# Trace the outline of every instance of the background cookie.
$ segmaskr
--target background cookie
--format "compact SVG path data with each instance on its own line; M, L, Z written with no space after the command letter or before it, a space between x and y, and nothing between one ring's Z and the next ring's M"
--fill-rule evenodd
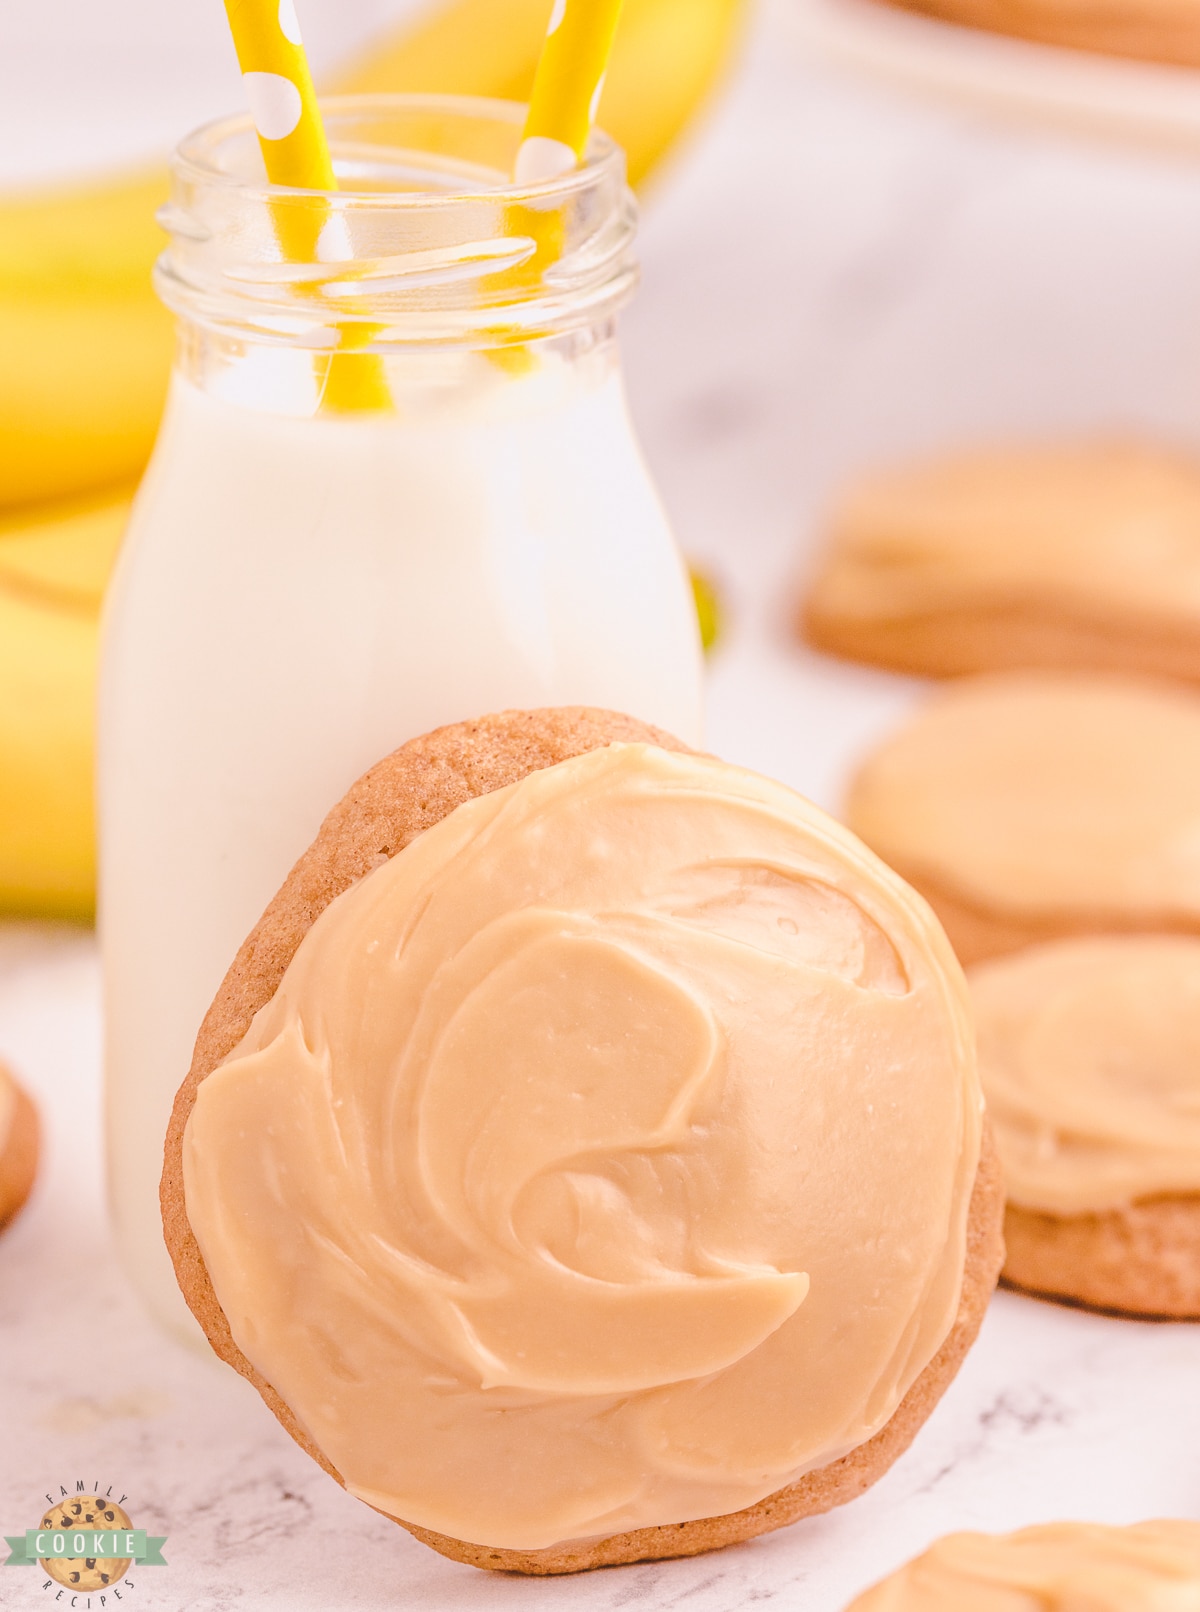
M856 1599L845 1612L1025 1612L1033 1608L1074 1608L1081 1612L1161 1612L1195 1603L1200 1594L1200 1522L1157 1519L1124 1527L1063 1521L1025 1528L1011 1534L954 1533L938 1540L920 1555Z
M899 670L941 676L1014 668L1125 670L1198 681L1200 667L1200 464L1182 455L1130 444L1101 444L975 452L870 477L847 492L833 514L828 545L799 609L798 629L816 648Z
M1174 5L1168 0L1124 0L1114 5L1073 5L1061 0L1035 0L1019 4L1014 0L893 0L904 7L955 23L1073 49L1188 66L1200 65L1200 16L1190 4Z
M1069 1217L1054 1216L1008 1204L1005 1216L1006 1256L1002 1279L1005 1284L1035 1294L1100 1310L1150 1318L1200 1319L1200 1196L1171 1196L1141 1201L1119 1210Z
M1054 942L976 966L968 975L976 1012L980 1074L1005 1172L1007 1187L1005 1282L1048 1297L1142 1316L1200 1316L1200 939L1190 936L1088 936Z
M240 1040L256 1010L270 998L302 938L323 908L353 881L470 797L513 783L528 773L616 740L641 740L680 750L677 742L624 716L573 709L508 713L448 728L404 746L364 776L327 818L313 846L299 862L237 957L201 1029L191 1070L177 1098L166 1146L162 1194L165 1233L182 1289L217 1352L252 1382L286 1429L334 1477L340 1476L312 1444L288 1407L237 1350L213 1291L185 1214L181 1161L183 1131L199 1083ZM889 1422L869 1444L741 1513L668 1527L647 1528L597 1541L536 1551L499 1550L470 1545L413 1526L413 1534L445 1554L482 1566L536 1573L556 1573L646 1557L691 1554L751 1536L848 1500L871 1484L906 1447L950 1380L978 1329L1002 1256L999 1226L1003 1193L993 1151L986 1143L972 1199L968 1256L958 1317L950 1335Z
M7 1224L23 1206L31 1190L36 1175L39 1147L39 1123L35 1106L4 1064L0 1062L0 1228Z
M1062 935L1102 932L1200 932L1200 696L1187 688L1145 679L1029 672L961 680L940 691L865 760L851 783L845 817L855 832L931 902L964 964Z

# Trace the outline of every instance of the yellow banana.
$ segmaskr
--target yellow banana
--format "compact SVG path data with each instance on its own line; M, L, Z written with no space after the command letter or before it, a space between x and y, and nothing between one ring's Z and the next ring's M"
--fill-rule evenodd
M28 597L46 605L97 615L127 522L134 490L130 485L113 492L40 507L0 520L0 586L10 594Z
M0 522L0 910L87 919L94 907L93 729L99 615L103 594L129 515L133 489L127 487L107 496L45 507L22 518ZM693 584L704 646L709 649L719 632L719 604L711 581L694 571Z
M625 0L599 110L599 123L625 148L630 183L639 187L701 108L731 52L743 8L740 0ZM456 0L387 43L373 47L341 75L336 87L348 92L427 91L491 96L524 101L528 96L549 13L546 0Z
M100 598L128 516L131 486L148 455L157 426L173 346L169 319L152 294L148 274L162 241L153 215L167 188L165 171L153 170L113 182L0 201L0 512L0 617L0 909L83 918L94 901L93 710ZM742 0L627 0L600 116L627 150L631 181L640 184L698 109L729 51ZM335 87L342 90L419 89L525 99L544 31L548 0L451 0L446 7L350 66ZM50 498L42 508L13 509Z
M166 193L166 171L152 171L111 182L0 200L0 508L67 496L131 479L145 463L157 426L173 346L169 320L153 296L148 276L162 239L152 215ZM626 0L600 111L601 121L626 149L631 182L639 184L695 115L730 51L743 0ZM431 17L391 35L338 76L332 87L340 91L427 90L525 99L545 29L549 0L451 0Z
M40 511L34 520L0 526L0 909L85 919L94 902L94 819L92 790L95 677L100 600L128 515L130 492L115 497Z
M166 190L165 175L154 173L104 187L45 192L0 206L0 507L59 497L136 476L145 461L156 431L172 350L171 321L150 290L149 271L162 239L153 215Z

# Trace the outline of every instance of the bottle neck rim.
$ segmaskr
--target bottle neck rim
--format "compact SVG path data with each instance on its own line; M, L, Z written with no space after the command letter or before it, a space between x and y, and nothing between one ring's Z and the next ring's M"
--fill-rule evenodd
M331 99L322 105L339 189L328 192L294 190L266 183L250 118L228 118L190 135L174 155L170 199L159 215L170 240L156 267L155 283L162 300L183 320L245 339L324 349L346 344L385 351L400 345L509 345L607 320L627 300L637 282L633 248L637 208L625 182L623 153L599 132L579 168L557 178L518 186L509 177L521 136L522 106L461 96L368 96Z

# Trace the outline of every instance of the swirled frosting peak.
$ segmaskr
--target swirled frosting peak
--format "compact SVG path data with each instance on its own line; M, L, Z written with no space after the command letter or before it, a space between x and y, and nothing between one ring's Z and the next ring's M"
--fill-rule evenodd
M981 1116L960 974L926 907L850 835L785 788L708 758L620 744L562 763L462 806L333 902L311 927L274 995L230 1057L202 1083L184 1137L186 1211L235 1339L357 1494L389 1514L480 1544L521 1548L737 1510L860 1444L882 1426L946 1336L958 1305Z

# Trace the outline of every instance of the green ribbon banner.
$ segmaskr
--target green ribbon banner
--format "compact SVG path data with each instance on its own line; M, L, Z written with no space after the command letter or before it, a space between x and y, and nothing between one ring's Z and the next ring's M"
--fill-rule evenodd
M30 1529L22 1536L3 1536L11 1552L3 1566L34 1566L41 1559L130 1559L139 1565L167 1565L161 1553L167 1537L148 1537L145 1531L129 1529L107 1530L58 1528L54 1529Z

